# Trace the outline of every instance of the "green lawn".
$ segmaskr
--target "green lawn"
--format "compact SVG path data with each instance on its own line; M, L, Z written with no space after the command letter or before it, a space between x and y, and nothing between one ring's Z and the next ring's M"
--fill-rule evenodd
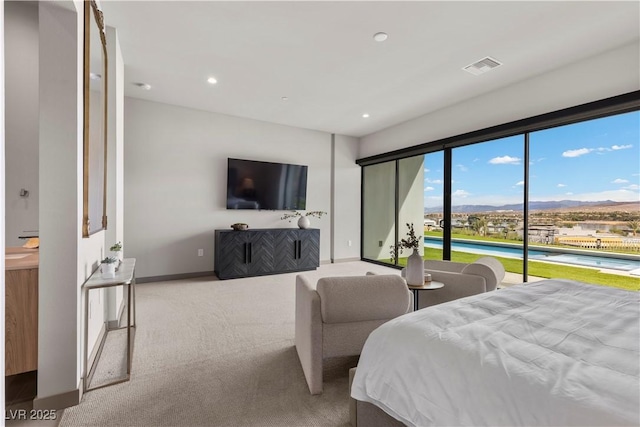
M602 273L594 269L584 268L562 264L557 264L533 261L529 261L528 266L528 275L546 278L559 278L575 280L587 283L621 288L629 290L640 291L640 278ZM494 257L501 262L507 272L522 274L522 260L512 258L498 257ZM485 255L464 252L452 251L452 261L465 262L470 263ZM429 248L426 252L424 259L442 260L442 249ZM405 266L406 264L406 258L399 258L399 264ZM390 262L390 260L381 260L379 261Z

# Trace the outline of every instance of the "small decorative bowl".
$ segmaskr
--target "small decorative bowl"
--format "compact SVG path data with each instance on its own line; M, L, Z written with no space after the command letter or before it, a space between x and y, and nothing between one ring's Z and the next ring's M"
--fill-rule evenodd
M249 228L248 224L242 223L236 223L231 225L231 228L236 231L243 231L248 229Z

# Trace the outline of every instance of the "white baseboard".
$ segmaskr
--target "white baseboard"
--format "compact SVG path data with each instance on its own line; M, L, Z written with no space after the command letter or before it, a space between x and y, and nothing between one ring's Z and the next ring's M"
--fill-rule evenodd
M83 381L81 378L78 388L74 390L45 397L36 397L33 401L33 410L43 410L62 409L80 404L82 396L83 385Z
M362 259L359 257L355 257L351 258L347 258L335 259L334 258L333 263L339 263L352 262L359 261Z

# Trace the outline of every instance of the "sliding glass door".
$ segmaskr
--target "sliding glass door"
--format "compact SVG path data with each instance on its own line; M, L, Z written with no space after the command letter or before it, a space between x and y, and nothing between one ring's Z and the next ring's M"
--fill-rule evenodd
M424 213L425 259L443 260L443 227L445 226L444 209L444 151L439 151L424 155Z
M624 287L637 287L640 280L640 112L631 112L530 133L530 190L528 239L530 244L529 269L530 280L549 277L576 279L586 282Z
M396 237L396 162L392 161L374 165L364 168L362 177L363 181L362 230L362 248L363 258L388 263L390 262L390 246L394 244Z
M524 136L515 136L452 149L452 165L451 226L452 244L451 261L470 262L484 256L492 256L500 260L511 273L507 280L514 282L522 282L523 256L522 233L523 226L524 149Z
M423 258L468 262L484 256L493 256L503 264L507 273L502 286L554 277L640 290L640 113L637 99L631 112L629 97L623 96L618 104L607 99L592 104L594 119L587 120L584 106L576 107L575 112L551 113L534 126L528 119L511 126L520 131L510 135L508 130L492 128L425 145L422 154L414 147L404 157L397 152L384 162L378 159L358 161L363 167L363 232L362 258L399 266L406 265L407 250L392 262L390 250L394 243L406 236L410 224L424 240ZM486 135L503 135L491 139Z

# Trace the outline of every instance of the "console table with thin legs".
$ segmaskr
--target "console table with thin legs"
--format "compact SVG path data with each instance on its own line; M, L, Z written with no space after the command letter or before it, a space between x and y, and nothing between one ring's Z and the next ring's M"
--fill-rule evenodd
M84 392L127 381L130 379L132 363L132 353L133 341L132 328L136 327L135 314L135 258L127 258L122 261L114 276L108 276L102 273L99 268L89 277L82 287L85 294L84 339L84 381L83 390ZM100 343L99 348L91 367L88 366L88 329L89 307L89 294L91 290L107 288L121 286L126 287L127 326L112 328L107 328ZM126 377L117 379L94 387L89 386L91 380L98 360L99 360L106 338L108 332L120 329L127 329L127 343L126 347L127 355L127 368Z

